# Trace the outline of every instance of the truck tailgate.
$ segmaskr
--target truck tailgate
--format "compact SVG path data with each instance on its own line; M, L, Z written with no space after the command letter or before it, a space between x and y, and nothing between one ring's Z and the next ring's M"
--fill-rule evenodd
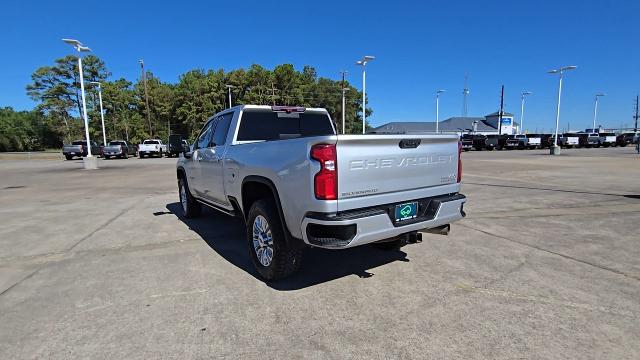
M456 183L458 168L458 135L347 135L338 137L337 145L338 175L338 208L341 199L362 198L389 193L395 193Z

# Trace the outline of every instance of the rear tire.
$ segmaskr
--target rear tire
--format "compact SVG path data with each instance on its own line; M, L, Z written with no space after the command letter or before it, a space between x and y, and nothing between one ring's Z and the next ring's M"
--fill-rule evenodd
M67 155L65 155L66 160L72 160L73 158L73 156Z
M253 203L249 211L246 227L247 242L253 264L260 276L266 280L271 281L285 278L297 271L300 267L302 256L302 247L291 244L287 239L275 202L271 199L260 199Z
M180 203L183 211L183 216L187 218L193 218L198 217L201 213L202 206L196 200L190 193L187 181L183 176L178 181Z

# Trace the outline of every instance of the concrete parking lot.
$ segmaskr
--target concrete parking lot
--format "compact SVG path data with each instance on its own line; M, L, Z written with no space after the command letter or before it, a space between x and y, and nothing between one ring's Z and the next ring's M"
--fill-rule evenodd
M116 359L159 358L349 358L640 359L640 158L631 147L622 148L565 150L560 157L551 157L544 151L464 152L464 192L468 197L467 218L453 225L450 236L424 235L424 241L390 253L367 246L342 251L308 250L301 273L276 284L259 281L251 265L241 222L207 210L202 218L191 220L180 218L173 159L137 159L101 161L101 170L83 171L81 161L41 160L0 160L0 358Z

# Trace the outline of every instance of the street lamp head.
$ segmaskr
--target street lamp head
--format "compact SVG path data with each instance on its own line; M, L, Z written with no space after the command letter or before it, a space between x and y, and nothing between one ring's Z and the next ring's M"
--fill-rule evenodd
M598 93L594 96L596 97L600 97L605 96L607 95L604 93Z
M364 65L365 63L365 62L361 60L359 60L354 64L359 65Z
M524 96L532 94L533 93L529 91L525 91L521 94Z
M101 83L96 81L90 81L89 83L93 85L97 85L99 88L101 85Z
M80 41L73 39L62 39L64 42L75 47L80 46L82 46L82 43Z
M89 52L92 50L88 47L83 46L79 46L77 47L78 51L83 52Z
M232 88L235 86L231 85L227 84L227 85L224 86L228 88Z
M560 71L556 69L552 70L551 70L546 73L553 74L557 73Z
M561 71L568 70L573 70L577 68L577 66L573 66L573 65L571 66L566 66L560 69Z
M370 56L366 55L368 56L364 56L363 60L367 62L368 61L374 60L375 58L374 56Z
M139 59L139 63L142 64L144 64L144 60L143 59Z
M442 89L440 89L436 91L436 94L440 94L441 93L446 92L446 90Z

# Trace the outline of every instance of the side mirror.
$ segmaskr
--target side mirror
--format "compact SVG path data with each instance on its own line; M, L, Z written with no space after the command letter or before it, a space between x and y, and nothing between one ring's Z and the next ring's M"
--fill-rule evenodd
M184 145L182 149L183 155L185 158L190 159L192 156L192 152L190 146L186 145Z

